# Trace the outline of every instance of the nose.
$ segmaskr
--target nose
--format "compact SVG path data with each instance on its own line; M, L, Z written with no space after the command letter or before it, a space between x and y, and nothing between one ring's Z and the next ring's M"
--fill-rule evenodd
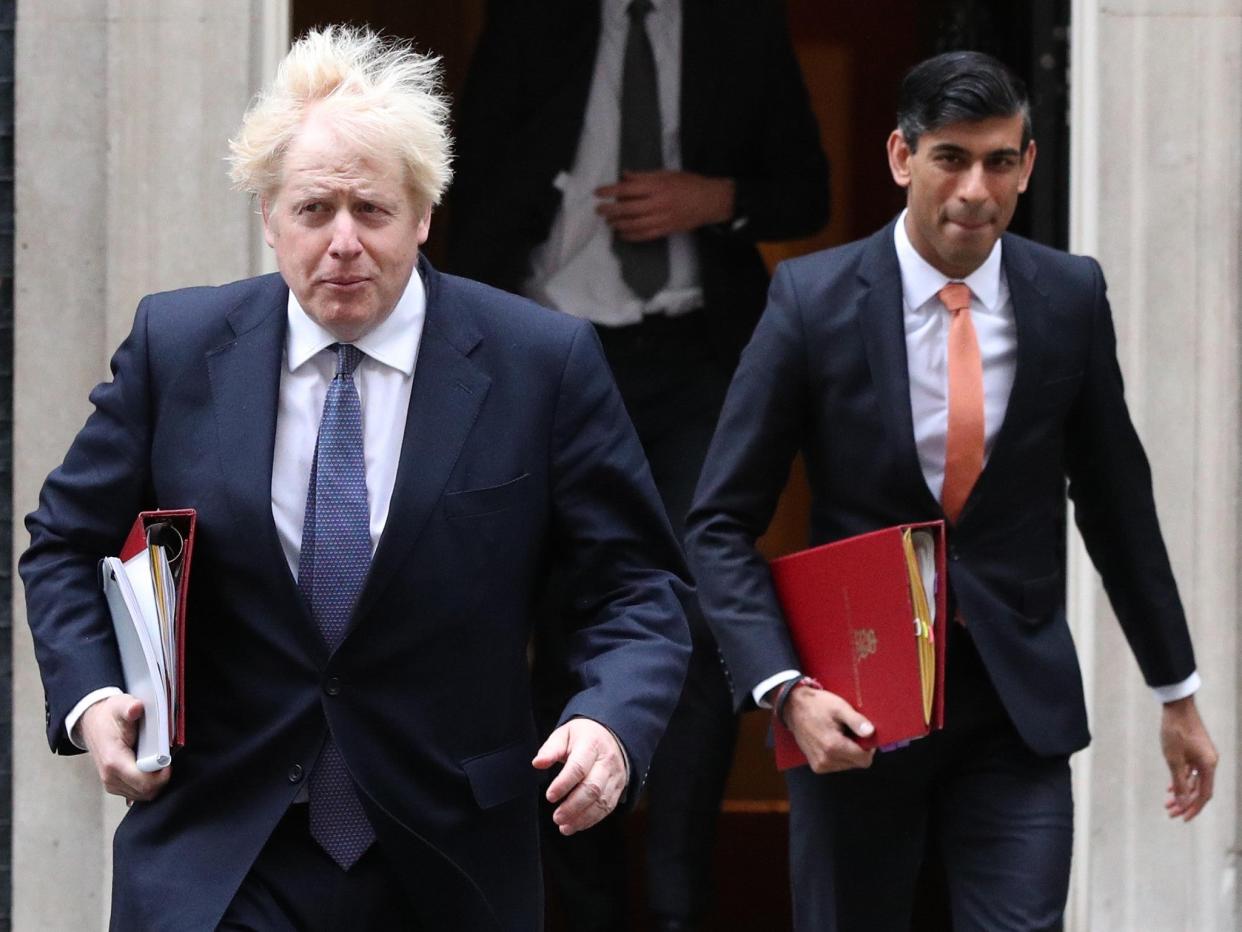
M332 238L329 248L329 253L332 258L342 261L348 261L358 256L362 251L362 247L357 235L357 229L355 219L346 211L340 211L334 219L332 230Z
M970 204L976 204L986 201L989 195L985 177L985 166L980 162L976 162L970 166L969 170L962 177L958 192L960 199Z

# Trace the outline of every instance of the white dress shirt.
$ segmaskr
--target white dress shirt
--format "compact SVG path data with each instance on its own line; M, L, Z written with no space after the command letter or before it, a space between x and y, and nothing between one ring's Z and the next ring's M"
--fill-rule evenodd
M353 343L364 355L353 375L362 407L364 455L369 508L372 554L385 527L401 450L415 366L425 318L426 298L421 278L415 270L396 308L380 325ZM306 315L290 292L287 336L280 383L271 490L273 516L289 569L296 579L311 467L326 393L336 369L336 353L325 351L337 338Z
M335 374L336 354L326 349L338 340L305 313L291 291L287 303L288 322L280 379L271 490L273 518L291 574L296 580L311 467L327 388ZM426 296L420 275L415 271L395 309L381 324L353 344L365 353L353 375L362 407L365 470L369 505L372 554L386 523L403 439L414 371L425 320ZM80 700L66 718L66 728L75 746L84 747L74 736L74 729L83 712L94 703L122 692L119 687L111 686L92 691Z
M943 487L948 408L947 336L951 316L937 294L950 281L962 281L970 288L972 321L976 330L982 362L985 409L985 465L1004 417L1016 373L1017 333L1013 307L1002 267L1002 242L998 240L986 260L965 279L950 279L925 260L912 245L906 230L906 210L894 226L894 240L902 282L904 323L913 427L921 468L929 490L938 501ZM1152 688L1159 702L1170 702L1195 693L1201 684L1196 671L1183 682ZM757 704L774 687L799 674L795 671L783 671L758 683L752 694Z
M597 212L596 188L619 181L620 107L624 49L629 26L628 0L603 0L597 57L576 154L570 173L562 173L553 181L562 194L561 206L545 242L532 252L532 275L522 288L526 295L539 303L603 325L620 326L640 323L645 313L662 313L673 316L698 309L703 301L698 261L690 233L668 236L670 271L667 286L645 303L622 280L620 264L612 249L613 231ZM651 0L653 8L645 18L657 68L664 168L681 169L680 135L681 49L682 21L680 0Z
M937 296L939 291L952 280L936 269L917 252L907 236L904 211L895 226L894 238L902 280L904 323L914 435L924 479L937 502L942 494L948 415L948 375L947 342L951 315ZM1017 333L1008 287L1001 270L1002 243L998 240L986 260L963 281L971 290L971 318L978 339L983 366L984 412L984 461L985 465L1006 410L1016 371Z

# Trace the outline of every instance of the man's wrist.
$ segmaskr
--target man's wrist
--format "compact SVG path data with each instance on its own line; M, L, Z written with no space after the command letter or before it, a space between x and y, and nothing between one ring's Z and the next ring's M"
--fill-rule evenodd
M766 678L754 686L751 692L751 696L757 708L771 709L780 687L790 680L799 678L802 674L798 669L791 668L781 671Z
M784 727L789 727L785 716L787 704L795 691L800 687L805 687L820 690L824 689L819 681L811 677L803 675L787 682L781 687L774 703L774 715Z
M66 717L65 726L69 741L80 750L88 750L81 736L78 726L83 715L88 709L99 702L116 695L122 695L122 690L114 685L94 690L84 696L74 707Z

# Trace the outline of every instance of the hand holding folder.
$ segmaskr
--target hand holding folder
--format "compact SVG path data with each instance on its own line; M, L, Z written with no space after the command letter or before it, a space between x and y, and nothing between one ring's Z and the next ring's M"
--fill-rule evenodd
M860 747L881 749L921 737L942 726L945 623L944 529L942 521L889 528L782 557L771 562L772 577L803 672L817 679L827 690L840 696L875 726L874 734L855 739ZM791 732L778 721L775 725L777 766L782 770L808 763Z
M100 564L101 582L114 626L124 674L126 692L143 702L144 715L139 723L135 754L139 771L153 772L169 765L172 751L184 744L185 720L185 603L188 592L196 516L193 509L141 512L132 528L119 557L105 557Z

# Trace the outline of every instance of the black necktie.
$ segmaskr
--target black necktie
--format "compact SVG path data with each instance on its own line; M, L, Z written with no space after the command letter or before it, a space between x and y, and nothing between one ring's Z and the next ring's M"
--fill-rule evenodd
M645 17L652 9L651 0L632 0L628 8L629 24L623 59L619 164L621 171L645 171L663 168L662 131L655 57L645 25ZM620 262L622 278L635 294L645 301L651 298L667 283L669 275L668 243L666 238L640 243L627 242L614 235L612 247Z
M371 552L360 399L352 375L364 353L350 344L336 344L337 369L326 395L311 473L299 563L298 583L329 649L334 651L342 641L369 568ZM310 833L341 868L347 871L376 839L340 750L330 731L309 779Z

